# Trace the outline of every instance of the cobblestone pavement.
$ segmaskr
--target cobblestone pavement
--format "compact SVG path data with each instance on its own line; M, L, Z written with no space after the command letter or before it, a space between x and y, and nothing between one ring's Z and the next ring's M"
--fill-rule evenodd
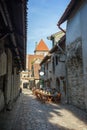
M12 111L1 112L0 115L0 130L87 130L87 113L84 112L76 108L71 106L71 105L56 104L50 103L42 103L36 99L36 97L32 95L31 91L25 89L15 104L14 109L13 107Z

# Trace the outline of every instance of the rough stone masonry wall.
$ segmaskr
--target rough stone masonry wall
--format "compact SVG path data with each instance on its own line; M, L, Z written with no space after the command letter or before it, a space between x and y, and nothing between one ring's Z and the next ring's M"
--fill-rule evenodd
M85 103L84 90L85 86L84 88L83 72L83 68L82 57L82 43L81 38L79 38L72 43L67 46L67 64L68 80L68 84L67 89L68 87L67 91L69 103L70 103L82 109L85 109Z
M14 100L18 97L20 89L20 75L16 73L17 69L16 71L16 67L12 68L14 69L14 74L12 76L12 81L11 94L11 101L14 102Z
M6 98L5 101L6 99L6 104L10 103L11 99L11 94L12 80L12 54L10 50L11 49L7 49L7 82L5 90L5 94Z
M5 77L7 70L6 72L7 66L6 68L7 64L7 56L4 49L4 42L2 41L0 41L0 112L4 107L5 103L4 94L5 83L4 79L5 81Z
M20 76L21 75L17 74L17 69L18 68L14 67L14 71L13 82L14 86L13 97L14 100L18 97L19 93L20 89L19 91L20 87Z

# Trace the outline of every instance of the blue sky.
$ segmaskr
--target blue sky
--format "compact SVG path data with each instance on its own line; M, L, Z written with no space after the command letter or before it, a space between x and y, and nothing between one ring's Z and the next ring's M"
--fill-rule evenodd
M71 0L29 0L28 5L28 20L27 24L28 22L27 33L27 54L33 54L35 47L37 41L38 44L40 40L43 39L47 45L49 49L51 49L51 45L52 45L51 41L47 39L47 37L59 31L60 31L57 26L57 23L61 16L64 12L66 8L70 1ZM65 25L62 27L65 28Z

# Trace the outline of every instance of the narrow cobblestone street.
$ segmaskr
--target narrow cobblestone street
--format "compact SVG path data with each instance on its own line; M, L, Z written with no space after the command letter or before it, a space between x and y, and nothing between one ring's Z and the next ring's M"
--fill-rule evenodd
M37 100L35 96L33 96L31 91L25 89L17 101L12 111L6 111L5 113L1 112L0 115L0 130L87 130L87 113L84 112L76 108L69 105L65 105L49 103L44 104Z

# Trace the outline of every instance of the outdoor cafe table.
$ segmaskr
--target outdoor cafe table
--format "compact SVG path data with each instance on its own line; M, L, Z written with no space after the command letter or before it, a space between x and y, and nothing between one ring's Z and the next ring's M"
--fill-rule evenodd
M35 90L35 94L37 98L44 102L51 102L53 97L51 94L48 94L43 92L39 90Z
M59 103L61 100L61 93L58 93L57 96L55 96L51 94L46 93L38 89L37 88L34 92L34 96L35 94L36 96L40 101L45 102L52 102Z

